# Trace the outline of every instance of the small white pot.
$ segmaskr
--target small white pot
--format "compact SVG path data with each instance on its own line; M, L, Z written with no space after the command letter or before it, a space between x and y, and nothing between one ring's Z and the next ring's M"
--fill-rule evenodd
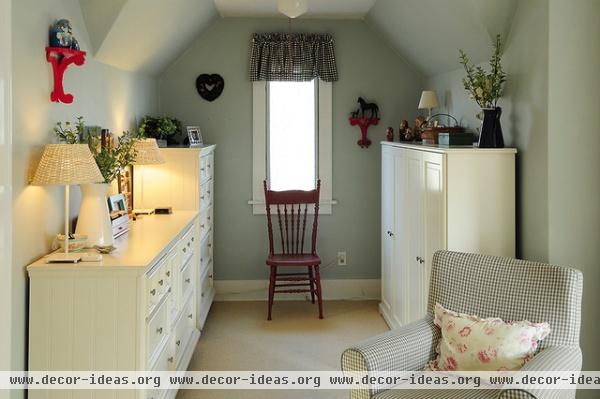
M82 193L82 200L79 217L77 222L76 233L83 234L88 236L88 246L96 245L105 246L113 245L112 227L108 207L108 193L110 188L110 184L94 184L80 185Z

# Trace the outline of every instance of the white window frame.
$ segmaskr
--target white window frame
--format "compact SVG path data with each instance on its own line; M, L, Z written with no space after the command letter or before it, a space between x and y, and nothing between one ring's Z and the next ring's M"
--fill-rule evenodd
M332 197L332 83L318 79L318 144L317 174L321 181L320 203L319 214L332 214L332 205L338 203ZM258 215L266 214L263 183L267 175L267 124L268 120L267 97L267 81L255 81L253 85L253 199L247 202L253 207L253 214Z

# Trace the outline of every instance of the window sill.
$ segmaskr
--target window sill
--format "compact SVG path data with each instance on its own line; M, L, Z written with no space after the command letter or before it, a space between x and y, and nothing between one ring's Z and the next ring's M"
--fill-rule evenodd
M324 215L331 215L333 210L333 205L337 204L337 200L323 200L319 202L319 214ZM266 208L264 200L249 200L247 204L252 205L253 209L253 215L266 215ZM312 214L315 212L311 209L309 209L308 214Z

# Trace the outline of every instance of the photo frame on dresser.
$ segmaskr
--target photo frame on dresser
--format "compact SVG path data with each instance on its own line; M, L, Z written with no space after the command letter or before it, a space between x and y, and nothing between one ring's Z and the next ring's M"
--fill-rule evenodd
M190 147L196 147L201 146L203 145L203 141L201 132L199 127L197 126L187 126L186 128L188 136L189 142Z

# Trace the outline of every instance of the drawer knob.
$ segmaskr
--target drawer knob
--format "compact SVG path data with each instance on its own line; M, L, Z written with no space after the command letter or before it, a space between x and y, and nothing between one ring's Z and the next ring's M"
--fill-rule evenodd
M205 169L206 168L201 168L201 172L202 170L204 173Z
M209 190L206 192L209 194L212 192Z
M170 277L171 273L170 271L167 271L166 274L167 277Z
M177 346L180 346L181 342L181 340L177 340L176 343Z
M213 278L213 274L209 274L208 277L212 279Z
M191 281L191 279L190 278L186 278L185 281L186 283L190 283Z
M191 312L188 316L188 318L192 319L193 318L193 314Z
M422 257L418 256L417 255L416 260L421 264L423 264L425 261Z
M161 287L164 283L164 282L161 278L161 281L160 279L158 283Z
M211 220L211 216L208 216L207 219L208 220L210 221Z
M154 295L152 296L156 295L156 289L153 289L150 291L151 295Z
M204 298L205 294L206 293L201 293L201 297Z
M208 243L207 247L210 248L212 247L212 243Z
M169 287L167 292L170 293L171 293L171 287Z
M191 242L188 242L187 245L189 248L191 246Z
M187 249L184 247L183 250L184 254L185 253Z
M202 201L203 200L205 199L205 196L202 196L200 197Z
M195 237L191 237L191 241L194 242L195 241Z
M174 361L174 357L169 357L168 360L168 362L173 363Z
M200 259L201 263L204 261L204 258L201 257Z
M164 328L161 327L157 328L156 332L159 334L162 334L163 333L163 329Z

